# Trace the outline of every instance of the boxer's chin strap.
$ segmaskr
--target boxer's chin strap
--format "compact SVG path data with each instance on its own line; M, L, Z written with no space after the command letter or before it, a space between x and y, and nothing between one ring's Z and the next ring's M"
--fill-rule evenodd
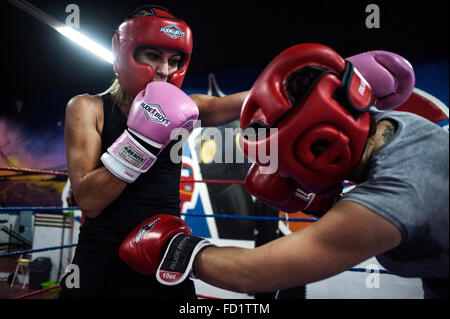
M355 70L352 63L348 61L346 61L344 74L343 75L339 86L333 94L333 98L349 112L355 119L365 112L369 111L374 101L374 97L371 93L371 98L369 103L364 107L360 107L354 104L350 96L350 89L352 82L355 77ZM365 81L361 74L358 73L358 75L361 79L361 81Z
M314 193L307 193L301 189L299 188L298 188L295 193L295 196L308 203L306 205L302 210L307 210L314 200L316 196L316 194Z

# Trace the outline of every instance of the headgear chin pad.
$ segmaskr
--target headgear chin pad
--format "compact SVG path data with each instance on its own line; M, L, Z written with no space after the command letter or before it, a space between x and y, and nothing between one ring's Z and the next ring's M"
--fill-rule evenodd
M241 127L244 131L240 138L241 147L250 159L262 165L267 164L267 152L271 143L278 143L278 153L276 158L279 172L292 178L306 191L318 194L324 193L338 182L346 178L357 166L363 153L369 133L370 123L369 109L374 99L370 86L357 70L329 47L320 44L308 43L296 45L285 50L272 60L256 80L245 101L241 113ZM246 134L248 128L276 128L276 130L265 130L263 135ZM270 155L273 166L274 154Z
M187 70L192 52L193 42L191 28L183 21L176 18L165 9L160 7L152 6L146 8L153 14L148 16L127 18L117 29L112 39L112 50L114 57L114 62L113 66L115 75L123 91L134 97L141 91L145 89L146 85L153 80L154 72L151 66L136 61L134 57L136 50L141 47L152 47L167 48L176 50L183 54L183 58L177 71L170 77L169 82L180 88Z

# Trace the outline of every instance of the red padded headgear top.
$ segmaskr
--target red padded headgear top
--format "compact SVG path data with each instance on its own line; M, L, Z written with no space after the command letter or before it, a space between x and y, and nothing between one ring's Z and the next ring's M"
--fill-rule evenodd
M137 62L134 58L134 54L137 48L142 47L157 47L173 49L181 52L184 56L177 71L170 77L169 82L180 88L185 76L192 52L193 43L191 30L185 22L176 18L164 9L159 7L151 7L146 8L154 15L126 19L119 27L116 31L112 39L112 50L114 57L114 71L121 87L124 91L134 97L141 91L145 89L146 85L153 80L154 72L151 66Z
M310 43L296 45L287 49L273 59L256 80L243 106L241 114L241 128L245 130L239 141L245 154L261 165L267 165L266 150L270 150L270 143L278 143L278 171L293 178L304 190L318 194L326 192L328 188L333 187L348 176L360 161L368 136L370 125L370 116L368 111L372 102L372 94L370 86L351 64L347 62L332 49L323 45ZM248 134L247 128L264 128L262 136ZM269 135L267 128L278 128L275 132ZM263 148L262 155L257 148Z

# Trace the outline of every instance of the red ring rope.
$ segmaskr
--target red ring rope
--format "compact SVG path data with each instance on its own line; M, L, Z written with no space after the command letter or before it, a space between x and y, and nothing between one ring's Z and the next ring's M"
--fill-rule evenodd
M26 168L4 167L0 167L0 171L5 171L22 172L27 173L47 175L64 176L68 176L67 172L63 171L52 170L38 169ZM185 180L181 179L179 183L206 183L229 184L245 184L245 181L239 180ZM355 184L347 181L342 184L345 186L352 186Z

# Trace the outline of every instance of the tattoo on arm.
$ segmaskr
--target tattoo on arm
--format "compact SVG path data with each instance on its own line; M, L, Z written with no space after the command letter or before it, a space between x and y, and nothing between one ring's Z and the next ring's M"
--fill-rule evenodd
M382 134L384 141L384 143L388 143L393 138L395 131L393 126L389 124L387 125L386 126L384 132Z

